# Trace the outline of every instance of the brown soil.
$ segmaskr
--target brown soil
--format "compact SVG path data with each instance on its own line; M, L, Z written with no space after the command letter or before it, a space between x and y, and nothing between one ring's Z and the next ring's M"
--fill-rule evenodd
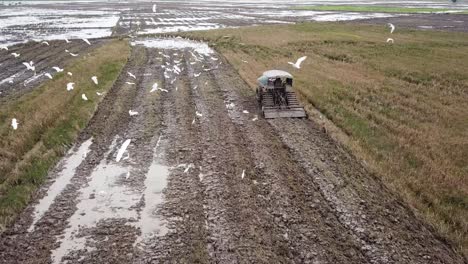
M93 143L88 155L79 166L71 182L52 204L47 212L38 222L33 232L26 232L31 223L32 204L0 238L0 263L51 263L51 251L60 246L58 242L77 208L80 193L90 182L90 175L100 163L113 161L118 148L127 137L133 139L128 149L130 158L121 162L135 168L130 177L119 180L118 184L139 193L144 193L146 176L154 159L154 150L159 147L157 160L170 168L163 202L155 211L155 215L163 220L168 231L165 235L156 236L134 245L141 231L134 225L139 219L115 218L111 215L90 228L80 228L78 236L86 238L86 246L68 253L63 260L69 263L464 263L463 259L438 237L359 163L356 159L334 143L314 122L304 119L253 120L259 113L254 94L233 69L222 59L215 61L206 56L202 62L193 64L189 51L162 50L164 57L155 49L134 47L133 54L122 74L101 104L92 121L80 137L78 144L93 136ZM183 61L182 72L174 83L165 82L163 65L173 64L175 60ZM50 173L50 182L37 193L36 201L44 196L60 170L60 166ZM167 91L149 92L155 80ZM136 209L140 213L148 202L143 195ZM137 116L129 117L129 108L139 112ZM136 80L128 77L127 70L136 75ZM128 85L126 81L134 81L137 85ZM194 78L193 73L201 73L200 77ZM226 108L232 102L234 107Z

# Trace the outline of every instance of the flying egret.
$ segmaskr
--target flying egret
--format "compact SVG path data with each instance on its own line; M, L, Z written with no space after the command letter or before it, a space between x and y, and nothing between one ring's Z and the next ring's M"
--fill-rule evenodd
M390 38L388 38L386 42L389 43L394 43L394 39Z
M85 102L86 101L89 99L87 97L83 92L82 97L82 98Z
M23 61L23 65L25 65L28 70L35 71L35 66L33 66L33 62L31 61L30 63L24 62Z
M157 8L156 4L153 4L152 10L155 14L157 10Z
M129 115L131 116L138 115L138 112L136 111L129 110Z
M88 39L84 38L81 39L89 45L91 45L91 44Z
M116 162L119 162L121 159L127 148L131 142L131 139L127 139L122 145L119 150L116 157Z
M17 130L19 122L18 124L18 122L16 118L13 118L11 124L12 128L15 130Z
M2 46L4 47L0 47L0 50L4 50L8 51L9 50L7 46Z
M307 56L304 56L300 58L294 63L293 62L289 62L287 63L291 65L295 68L300 69L301 67L302 62L307 59Z
M20 54L16 53L11 53L11 55L12 55L16 58L20 56Z
M391 30L390 31L391 35L394 31L395 29L395 27L392 23L388 23L388 27L389 26Z
M133 78L136 79L136 76L130 72L127 72L128 75Z
M201 72L197 74L194 73L194 77L199 77L201 74Z
M51 67L57 72L63 72L64 69L62 69L56 66L53 66L55 67Z
M74 89L74 87L75 83L69 82L71 83L67 83L67 91L70 91Z
M97 76L92 76L91 78L93 82L97 85L98 85L98 81Z

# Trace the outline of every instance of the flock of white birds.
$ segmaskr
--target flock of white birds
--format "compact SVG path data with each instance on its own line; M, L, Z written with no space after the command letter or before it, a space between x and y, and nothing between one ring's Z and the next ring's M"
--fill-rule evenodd
M162 67L165 68L164 74L165 78L169 77L169 72L175 73L177 76L181 71L179 65L180 61L174 61L175 63L172 68L167 68L163 65ZM301 64L307 59L307 55L299 58L296 62L287 62L293 67L297 69L301 69ZM27 70L33 71L36 76L36 68L33 61L28 62L23 62ZM158 83L154 83L150 91L150 93L157 91L168 92L168 90L158 87ZM16 118L12 118L11 127L17 131L19 122ZM75 88L75 82L69 82L66 88L68 92ZM192 65L203 59L191 52L196 61L190 63ZM65 70L57 66L51 67L57 73L62 72ZM390 34L394 33L395 27L392 23L388 23L390 30ZM98 81L97 76L92 76L91 79L95 85L98 85ZM53 75L48 72L42 74L50 79L53 79ZM68 50L64 51L73 57L79 56L79 54L72 53ZM133 116L139 113L129 109L129 115ZM155 3L152 7L152 12L157 13L157 6ZM14 52L10 54L16 58L18 58L22 55ZM127 72L128 76L136 80L136 76L130 72ZM83 93L81 97L84 101L88 101L87 95ZM388 38L386 43L394 43L394 38ZM92 43L86 38L82 38L83 41L89 45ZM200 77L201 72L192 74L194 78ZM46 41L42 41L41 44L49 46L51 45ZM203 115L196 110L196 116L200 117ZM131 85L135 85L135 83L126 81L126 84ZM71 41L65 38L65 43L71 43ZM8 47L1 47L0 49L7 50L8 52ZM212 60L217 61L219 58L211 57ZM176 78L171 80L171 84L175 83ZM74 75L70 72L66 73L70 76ZM99 97L103 93L96 92ZM160 55L167 57L167 55L160 53ZM204 69L206 72L212 69ZM253 121L258 120L257 116ZM243 61L244 63L248 63L247 61ZM166 63L168 67L170 63ZM196 122L194 118L193 123ZM193 88L196 89L197 85Z
M21 62L26 67L26 71L32 71L34 74L34 76L37 76L35 63L32 61L27 62ZM16 118L12 118L11 125L14 131L18 129L19 122ZM73 90L75 83L73 82L69 82L66 87L67 91ZM56 72L54 73L59 73L64 71L64 69L56 66L50 68ZM39 75L45 76L50 79L53 79L53 76L51 72L45 72ZM14 52L10 54L15 58L20 60L21 54ZM96 76L94 76L90 79L97 85L98 81ZM73 57L79 56L75 54L67 50L64 51ZM89 45L91 45L91 43L87 38L80 39ZM82 94L82 99L86 101L89 100L85 94ZM42 41L41 44L49 46L51 45L46 41ZM2 50L9 50L7 46L0 48ZM65 38L65 43L71 43L71 41ZM67 72L67 75L72 76L74 75L71 72ZM24 81L24 85L26 85L28 81ZM10 80L9 83L13 83L13 80Z

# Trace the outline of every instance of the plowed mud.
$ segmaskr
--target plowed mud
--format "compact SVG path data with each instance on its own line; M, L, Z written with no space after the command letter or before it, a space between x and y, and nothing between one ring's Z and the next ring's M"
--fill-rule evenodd
M327 137L315 123L306 119L277 119L268 121L260 117L254 94L226 61L217 54L193 56L191 49L157 49L134 45L131 59L70 154L50 174L50 181L37 195L36 200L0 238L0 259L2 263L290 263L465 263L458 255L377 180L352 156ZM43 199L69 167L76 167L69 184L48 205ZM71 156L84 157L73 164ZM120 150L128 139L130 143L125 151ZM138 115L129 116L128 110L138 111ZM83 153L83 145L90 142L90 147ZM180 74L174 72L174 65L179 65ZM155 82L159 89L150 93Z

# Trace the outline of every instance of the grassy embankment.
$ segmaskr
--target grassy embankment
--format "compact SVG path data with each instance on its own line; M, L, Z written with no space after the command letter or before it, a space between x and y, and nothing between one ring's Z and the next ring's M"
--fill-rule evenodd
M64 70L72 72L74 76L68 76L62 72L54 76L53 80L48 81L39 87L17 99L0 106L0 233L29 202L31 195L44 180L48 171L63 156L73 143L81 129L85 127L92 116L103 97L96 94L97 91L104 93L109 90L125 64L130 52L128 42L115 40L91 52L89 56L81 57ZM11 118L17 118L19 123L18 130L12 130L11 123ZM75 82L75 89L71 91L66 90L67 82ZM94 74L98 77L99 85L95 85L90 79ZM81 97L84 92L87 96L89 101L84 101Z
M468 11L444 8L426 8L404 7L382 6L361 6L351 5L353 6L345 5L318 5L314 6L303 6L293 7L293 9L300 10L323 11L329 11L352 12L367 12L390 13L408 13L412 14L417 13L440 13L456 11L458 13L467 13Z
M295 25L269 26L188 33L184 35L209 41L225 56L252 88L256 86L256 79L263 71L276 68L289 71L296 77L295 87L312 116L320 123L318 110L348 135L341 138L346 146L372 168L392 190L399 194L443 235L455 243L458 249L468 256L468 38L468 34L410 30L399 30L390 36L395 39L395 44L387 44L386 39L390 37L389 29L384 26L367 26L326 23L306 23ZM300 70L293 69L287 62L304 55L309 56Z

